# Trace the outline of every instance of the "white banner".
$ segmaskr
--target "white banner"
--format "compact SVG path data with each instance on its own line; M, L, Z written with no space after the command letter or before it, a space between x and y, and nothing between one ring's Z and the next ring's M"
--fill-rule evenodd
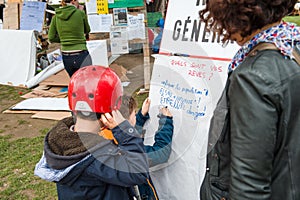
M151 122L148 124L145 139L145 144L153 144L153 138L158 126L156 117L160 105L168 106L174 117L174 133L172 145L172 152L170 158L167 163L151 168L151 176L159 196L160 200L180 200L184 199L193 200L200 200L199 190L204 177L206 162L206 149L208 132L211 118L217 102L220 96L227 78L227 71L228 65L238 48L237 45L230 44L224 49L220 38L215 34L205 31L204 23L200 23L198 14L203 5L200 5L200 0L187 1L173 0L169 2L160 51L159 55L155 58L150 87L150 92L151 106L150 110Z
M199 199L199 190L205 169L207 134L211 117L224 83L226 79L226 75L228 62L222 61L215 61L184 57L158 55L155 60L149 95L151 100L151 106L150 110L151 122L148 126L145 141L146 144L153 144L153 137L158 125L156 116L160 105L168 106L174 117L174 133L172 145L172 152L168 163L157 166L151 169L151 175L160 199L166 200Z
M222 47L221 38L216 34L208 32L205 28L205 24L200 22L199 15L199 11L205 6L200 4L200 0L183 1L179 0L173 0L169 2L162 40L161 44L160 53L165 54L188 54L193 57L199 56L199 58L217 59L220 60L230 61L237 49L236 45L231 43L225 48Z

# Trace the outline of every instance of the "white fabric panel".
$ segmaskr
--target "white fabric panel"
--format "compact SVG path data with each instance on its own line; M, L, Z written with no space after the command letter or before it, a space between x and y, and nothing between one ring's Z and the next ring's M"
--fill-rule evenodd
M4 30L0 30L0 72L1 70L0 78L0 84L7 84L15 86L24 85L30 79L34 76L36 69L36 41L33 30L6 30L2 29Z

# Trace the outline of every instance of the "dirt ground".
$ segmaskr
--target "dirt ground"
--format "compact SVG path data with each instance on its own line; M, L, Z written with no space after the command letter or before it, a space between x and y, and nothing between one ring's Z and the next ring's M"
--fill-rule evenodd
M25 137L33 137L41 135L41 131L51 128L56 122L55 120L39 119L31 119L32 114L7 114L1 113L20 101L16 100L5 100L0 101L0 135L12 135L14 139ZM117 64L121 65L128 70L126 75L131 83L126 87L124 87L124 93L131 94L139 89L144 87L144 56L142 52L137 54L129 54L123 55L113 62ZM151 58L151 68L153 63L153 58Z

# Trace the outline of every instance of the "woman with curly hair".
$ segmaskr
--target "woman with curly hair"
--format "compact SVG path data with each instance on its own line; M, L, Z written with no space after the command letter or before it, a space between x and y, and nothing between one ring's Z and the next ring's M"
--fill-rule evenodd
M219 101L211 121L209 135L206 174L200 190L201 200L229 199L234 200L256 199L263 200L292 200L300 199L300 174L298 170L300 163L300 97L299 93L300 83L300 67L297 63L300 43L300 28L292 24L283 22L282 18L291 12L297 0L207 0L205 8L199 12L200 18L207 26L210 31L217 32L222 38L224 44L234 40L240 47L229 66L228 79L223 93Z

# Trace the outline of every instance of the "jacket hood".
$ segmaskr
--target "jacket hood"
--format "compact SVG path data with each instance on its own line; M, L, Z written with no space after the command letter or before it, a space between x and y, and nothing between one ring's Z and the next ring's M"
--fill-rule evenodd
M82 160L66 168L60 170L51 168L47 163L47 162L45 157L43 153L41 160L36 164L34 171L34 174L47 181L54 182L58 182L60 181L67 176L69 176L70 171L80 164L83 166L83 170L86 165L85 163L89 164L91 162L93 161L93 157L90 155L89 155ZM86 162L88 159L90 162ZM75 175L71 176L74 177L74 176Z
M76 7L72 5L68 5L66 6L65 6L55 9L55 13L56 13L55 15L59 18L63 20L68 20L73 14L76 10Z
M54 169L63 169L68 167L78 162L91 153L97 148L97 144L102 144L104 139L98 135L93 133L79 133L71 131L70 128L74 123L72 117L68 117L58 122L57 125L52 128L47 134L45 138L44 145L44 154L47 162L50 167Z

